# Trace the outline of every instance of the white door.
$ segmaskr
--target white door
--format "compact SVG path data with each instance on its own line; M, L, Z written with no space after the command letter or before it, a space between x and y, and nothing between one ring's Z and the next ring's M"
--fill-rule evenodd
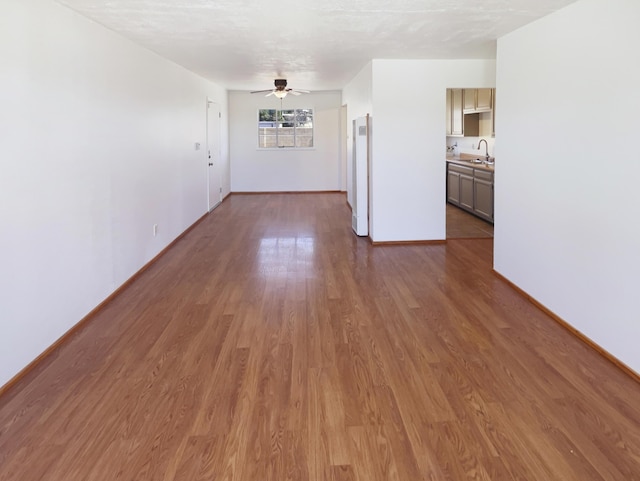
M210 212L214 208L222 201L221 177L220 154L220 109L217 103L208 100L207 117L207 160L208 164L207 168L208 188L208 208Z

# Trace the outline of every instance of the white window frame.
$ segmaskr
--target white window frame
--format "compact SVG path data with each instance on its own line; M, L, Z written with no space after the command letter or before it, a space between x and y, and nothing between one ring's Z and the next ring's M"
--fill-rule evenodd
M304 108L289 108L285 109L259 108L257 112L257 128L258 132L257 139L257 149L270 151L277 150L315 150L315 117L314 108L310 107ZM311 146L296 146L297 142L297 136L296 132L301 127L297 125L297 121L294 120L293 124L293 146L279 146L278 135L279 129L285 128L279 125L279 120L275 121L276 134L275 135L275 146L261 146L261 139L263 135L260 129L265 128L260 124L267 121L260 121L260 112L265 110L274 111L276 112L276 119L279 118L279 112L294 111L294 117L297 118L296 111L309 111L311 114Z

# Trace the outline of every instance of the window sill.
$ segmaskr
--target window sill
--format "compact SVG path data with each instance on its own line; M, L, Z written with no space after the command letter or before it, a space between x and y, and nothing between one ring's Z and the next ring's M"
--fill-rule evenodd
M309 147L299 148L291 147L269 148L263 148L259 147L255 149L258 151L293 151L312 151L317 149L314 147Z

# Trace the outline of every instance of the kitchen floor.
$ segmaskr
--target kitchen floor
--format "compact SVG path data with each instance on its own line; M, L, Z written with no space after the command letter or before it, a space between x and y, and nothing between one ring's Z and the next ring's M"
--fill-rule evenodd
M446 235L447 239L471 238L493 238L494 226L490 223L470 214L459 208L447 203L446 206Z

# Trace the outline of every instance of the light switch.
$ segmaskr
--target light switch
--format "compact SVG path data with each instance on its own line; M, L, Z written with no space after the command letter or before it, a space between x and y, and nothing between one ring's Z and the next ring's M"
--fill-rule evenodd
M201 144L197 142L195 144L195 149L196 151L200 150L201 146Z

